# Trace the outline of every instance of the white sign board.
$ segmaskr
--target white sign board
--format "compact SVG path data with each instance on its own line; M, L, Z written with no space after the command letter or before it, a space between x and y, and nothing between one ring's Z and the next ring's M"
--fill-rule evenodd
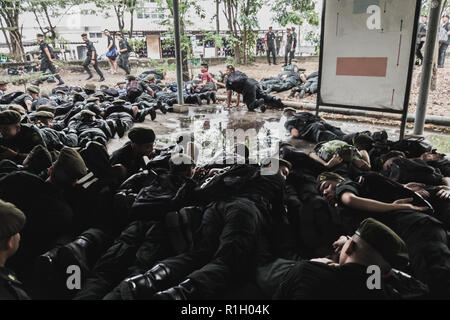
M343 107L352 107L364 109L373 109L400 113L404 110L406 93L409 89L415 42L415 22L418 17L417 0L326 0L323 7L320 90L318 101L319 105L331 105Z

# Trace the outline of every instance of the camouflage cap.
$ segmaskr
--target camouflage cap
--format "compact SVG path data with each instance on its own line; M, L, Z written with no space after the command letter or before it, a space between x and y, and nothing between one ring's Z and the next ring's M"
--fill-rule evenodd
M56 111L56 107L55 107L51 105L42 105L37 108L37 111L43 111L50 112L54 114Z
M15 104L11 104L13 105L9 105L8 110L12 110L17 112L21 114L21 115L25 115L26 114L26 110L22 106Z
M128 134L129 139L134 143L138 144L153 143L155 140L155 134L153 130L149 128L139 127L135 127L130 130Z
M52 119L54 118L54 114L52 112L44 111L39 111L34 114L34 116L37 118Z
M361 222L355 234L368 243L393 267L397 269L404 270L404 268L408 266L409 262L409 258L405 242L390 228L382 223L372 218L368 218Z
M39 87L35 86L29 86L27 89L28 92L36 94L39 94L40 90Z
M115 105L122 105L126 103L128 101L126 101L122 99L116 99L118 100L114 100L112 103Z
M0 200L0 240L8 239L10 237L18 233L22 230L25 225L26 221L26 217L23 212L14 205L14 204Z
M77 180L87 174L87 169L84 161L80 155L74 148L64 147L60 152L59 156L53 167L58 170L62 170L68 177L74 180Z
M19 112L12 110L5 110L1 112L0 113L0 125L14 125L20 123L21 119L21 115Z

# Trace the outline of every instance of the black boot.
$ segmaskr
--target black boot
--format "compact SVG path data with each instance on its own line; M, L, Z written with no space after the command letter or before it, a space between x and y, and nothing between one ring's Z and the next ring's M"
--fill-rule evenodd
M156 112L154 108L152 107L150 108L148 108L147 113L151 116L151 120L154 121L156 117Z
M121 282L120 286L120 290L122 299L127 300L133 300L150 299L154 294L170 285L170 271L166 265L162 264L158 264L144 274L143 274L128 278Z
M267 108L266 107L264 104L260 106L260 110L263 114L265 112Z
M306 91L305 89L302 89L299 94L299 98L301 99L304 98Z
M61 264L65 266L77 265L81 268L83 276L90 274L90 269L87 250L91 243L88 238L81 236L74 241L60 248L58 252L58 258Z
M112 134L112 138L114 138L114 137L117 132L116 126L116 122L115 121L111 119L107 119L106 121L110 129Z
M196 289L191 279L187 279L178 285L163 291L157 293L151 298L154 300L188 300L195 299Z
M93 78L93 76L91 72L86 80L89 80Z
M197 103L200 107L202 104L202 98L201 100L200 95L196 94L197 95L193 95L195 103Z
M125 127L122 122L123 121L118 120L116 123L116 130L119 138L122 138L124 135L125 131Z
M37 257L35 262L34 269L34 273L37 278L42 279L48 279L52 278L55 274L57 266L57 262L58 252L61 247L56 247L45 253Z
M210 106L211 100L210 94L209 92L205 92L207 93L203 93L200 97L202 98L200 99L206 100L208 106L209 104Z

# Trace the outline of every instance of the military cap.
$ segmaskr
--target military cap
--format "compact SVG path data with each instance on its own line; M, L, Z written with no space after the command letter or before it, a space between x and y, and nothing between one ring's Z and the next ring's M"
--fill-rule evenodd
M84 88L85 90L96 91L96 85L92 83L87 83L89 84L86 84Z
M100 101L100 98L95 96L89 98L85 101L89 102L93 102Z
M355 234L372 246L391 266L397 269L403 269L409 265L409 258L405 242L390 228L382 223L372 218L368 218L361 222Z
M96 93L92 95L95 97L103 97L106 95L102 92L96 92ZM107 85L106 87L105 85L105 89L108 89Z
M58 90L54 93L57 94L67 95L67 92L66 92L62 90Z
M100 90L104 90L109 89L109 86L105 85L100 85ZM102 95L104 94L102 92L98 92L100 93L96 93Z
M8 82L5 80L0 80L0 86L3 85L5 85L9 83L10 82Z
M55 107L51 105L42 105L37 108L37 111L43 111L50 112L54 114L56 111L56 107Z
M19 112L12 110L5 110L1 112L0 113L0 125L12 125L20 123L21 119L21 115Z
M26 217L23 212L14 205L14 204L0 200L0 240L4 240L18 233L22 230L24 226L26 221Z
M40 90L37 86L29 86L27 89L27 91L32 93L39 94Z
M126 81L121 81L117 82L117 84L118 86L124 84L126 84Z
M235 67L234 66L230 64L231 65L227 65L227 69L234 70L235 70Z
M87 173L87 169L84 161L80 155L74 148L64 147L60 152L59 156L53 167L61 170L68 175L71 179L76 180L86 175Z
M133 75L129 75L125 78L129 81L136 80L136 77Z
M116 99L118 100L114 100L112 103L116 105L121 105L126 103L126 101L122 99Z
M81 111L80 114L83 117L87 117L93 116L97 115L93 112L87 109L85 109Z
M292 165L289 161L279 158L273 157L269 157L261 160L261 165L264 167L268 166L273 162L278 162L279 166L286 166L291 171Z
M8 110L12 110L17 112L21 114L21 115L25 115L26 114L26 110L22 106L15 104L11 104L13 105L9 105Z
M144 81L149 82L155 80L155 78L154 74L149 74L144 80Z
M54 118L54 114L50 112L46 111L39 111L35 113L34 116L38 118L47 118L52 119Z
M325 172L318 175L317 179L318 189L322 184L323 182L329 180L333 180L342 182L346 180L340 175L336 173L332 172Z
M28 165L26 166L32 170L38 170L36 171L44 170L52 166L52 158L50 153L46 148L41 145L38 145L33 148L28 156Z
M138 144L153 143L155 140L155 134L153 130L149 128L139 127L135 127L130 130L128 134L129 139L134 143Z

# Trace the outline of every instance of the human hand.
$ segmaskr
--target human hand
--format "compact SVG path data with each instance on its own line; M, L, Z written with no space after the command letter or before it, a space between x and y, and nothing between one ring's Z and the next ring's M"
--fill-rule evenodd
M420 211L424 211L428 210L428 207L424 206L425 207L419 207L412 204L410 203L415 199L411 198L407 198L405 199L401 199L397 200L392 203L394 206L395 210L407 210Z
M450 187L448 186L439 186L435 188L439 190L436 195L440 197L441 199L446 200L450 200Z
M335 154L326 165L327 168L332 168L339 164L343 162L343 160L339 155Z
M422 183L411 182L411 183L406 184L405 187L417 193L423 197L425 198L429 198L430 196L429 192L424 189L424 188L426 185Z
M310 259L310 261L315 262L317 262L326 264L330 266L339 266L339 264L332 260L327 258L316 258L314 259Z

